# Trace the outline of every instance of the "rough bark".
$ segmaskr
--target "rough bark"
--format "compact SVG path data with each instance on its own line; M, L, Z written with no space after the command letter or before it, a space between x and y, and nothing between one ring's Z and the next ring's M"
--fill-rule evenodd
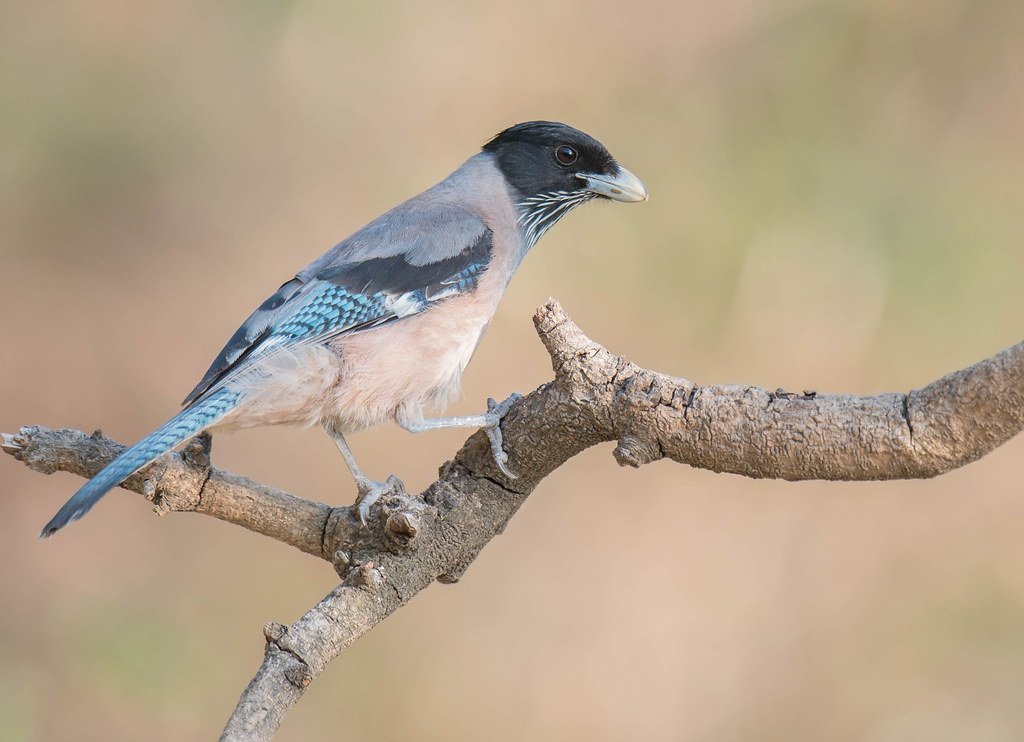
M707 386L643 369L589 340L553 300L535 314L536 329L552 359L555 378L514 405L502 425L511 467L520 475L512 481L496 470L484 434L474 434L422 495L386 498L372 510L370 528L361 528L351 509L308 501L210 466L203 443L198 439L181 454L171 454L126 481L123 486L155 501L158 512L189 511L207 514L273 538L331 562L343 582L291 626L267 623L265 657L224 729L224 740L269 739L304 691L334 657L432 582L456 582L483 547L501 530L538 483L573 456L596 443L615 441L614 457L621 465L638 466L664 457L699 468L760 478L862 480L933 477L978 459L1024 429L1024 342L912 392L862 396L775 392L748 386ZM67 471L91 477L123 449L98 433L27 427L15 435L3 435L2 449L39 472Z

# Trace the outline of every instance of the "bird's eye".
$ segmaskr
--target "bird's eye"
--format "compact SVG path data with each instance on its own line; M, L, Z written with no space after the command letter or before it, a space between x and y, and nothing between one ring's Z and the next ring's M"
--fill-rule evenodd
M578 153L576 149L568 145L560 145L555 151L555 158L560 164L568 166L576 162L578 158Z

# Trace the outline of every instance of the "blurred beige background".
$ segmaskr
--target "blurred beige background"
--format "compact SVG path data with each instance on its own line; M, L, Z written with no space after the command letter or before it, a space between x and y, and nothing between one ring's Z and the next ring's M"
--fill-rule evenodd
M126 2L5 3L0 10L0 430L30 423L96 429L130 442L169 417L239 321L297 268L385 209L440 179L504 125L537 117L567 121L595 135L648 184L653 199L642 207L587 206L555 228L523 266L469 371L457 413L480 409L485 397L530 390L551 376L529 316L550 294L559 298L587 333L640 364L699 380L868 393L912 388L1021 340L1024 327L1024 4L1010 0L547 3ZM1024 438L936 482L840 484L755 482L661 463L638 471L617 469L606 446L589 452L550 477L456 587L435 586L337 660L289 717L280 739L491 740L1014 740L1024 738ZM215 736L261 658L263 622L294 620L334 584L326 565L239 529L190 515L155 518L142 498L114 492L88 519L45 543L36 532L80 482L67 474L43 477L0 459L0 739L208 739ZM262 430L215 439L217 464L328 503L350 503L354 488L328 438L318 431ZM352 441L366 469L422 488L466 436L375 430Z

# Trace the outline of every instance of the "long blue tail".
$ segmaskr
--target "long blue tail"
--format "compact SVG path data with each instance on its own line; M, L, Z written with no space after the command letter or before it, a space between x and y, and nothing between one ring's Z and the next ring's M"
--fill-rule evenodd
M138 442L127 449L78 490L43 528L39 538L46 538L70 523L83 517L109 490L118 485L131 475L166 452L200 432L222 418L236 406L240 395L236 392L223 388L198 401Z

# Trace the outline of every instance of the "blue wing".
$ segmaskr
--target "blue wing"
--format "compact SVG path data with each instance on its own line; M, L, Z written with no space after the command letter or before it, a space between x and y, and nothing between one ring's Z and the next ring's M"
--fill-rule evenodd
M316 263L283 285L241 325L182 404L189 405L207 396L270 352L299 343L322 341L340 335L376 327L417 313L452 296L472 291L489 263L493 247L492 232L481 223L479 235L462 250L426 264L413 263L408 253L344 262L324 267Z

